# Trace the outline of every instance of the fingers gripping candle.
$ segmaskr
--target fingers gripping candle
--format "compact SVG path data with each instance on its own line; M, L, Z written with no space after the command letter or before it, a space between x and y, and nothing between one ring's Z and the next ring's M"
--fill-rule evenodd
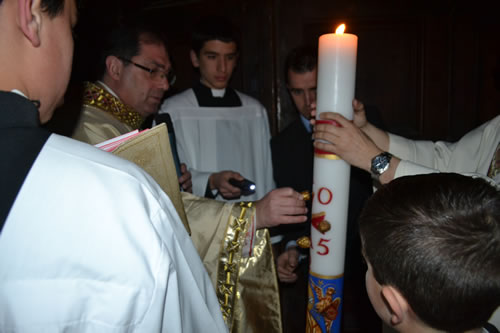
M313 195L311 238L311 256L308 293L307 332L340 332L340 323L343 300L343 280L346 238L349 189L350 166L336 155L315 149L313 184ZM352 103L354 96L357 46L357 35L342 33L346 27L342 24L335 33L320 35L318 55L317 110L317 120L321 112L333 111L341 114L347 118L352 119ZM325 122L318 119L317 123Z

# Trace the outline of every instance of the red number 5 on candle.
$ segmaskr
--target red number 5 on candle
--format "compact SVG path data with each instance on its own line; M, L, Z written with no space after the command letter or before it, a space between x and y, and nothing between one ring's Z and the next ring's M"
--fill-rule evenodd
M330 239L325 239L321 238L317 245L318 246L323 248L324 250L323 252L317 251L315 252L319 255L321 255L323 256L328 254L329 252L329 247L323 243L326 243L330 241Z

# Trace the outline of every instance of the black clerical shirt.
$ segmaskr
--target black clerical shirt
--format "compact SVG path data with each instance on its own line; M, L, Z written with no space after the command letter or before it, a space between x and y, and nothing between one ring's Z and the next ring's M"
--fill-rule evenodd
M193 91L197 99L199 107L237 107L242 106L241 100L237 94L235 90L229 87L226 88L224 96L220 97L214 97L212 93L211 88L207 87L200 82L199 82L193 87Z
M0 121L0 186L1 190L0 211L0 232L3 227L9 212L26 177L34 162L50 135L50 133L40 127L39 114L38 110L33 103L24 97L15 93L0 91L0 110L1 114Z

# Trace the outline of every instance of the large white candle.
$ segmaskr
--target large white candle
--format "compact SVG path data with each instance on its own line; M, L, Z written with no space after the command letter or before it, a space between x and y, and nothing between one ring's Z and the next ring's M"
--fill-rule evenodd
M340 323L343 295L343 280L349 189L350 167L347 163L333 154L320 151L316 149L314 162L312 219L311 236L311 256L309 286L309 299L307 319L307 332L340 332ZM317 114L327 111L332 111L340 113L348 119L352 119L352 101L354 97L357 42L357 36L350 34L344 34L338 31L334 34L324 34L319 39L318 63L317 102Z
M334 111L339 113L352 120L352 99L354 98L357 48L357 36L352 34L342 33L346 25L341 25L335 33L325 34L319 37L318 58L317 106L317 119L321 112L330 111Z

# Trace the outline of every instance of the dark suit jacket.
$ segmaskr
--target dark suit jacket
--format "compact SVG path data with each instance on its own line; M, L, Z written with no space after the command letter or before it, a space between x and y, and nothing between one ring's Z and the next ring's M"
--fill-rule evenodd
M271 139L271 145L273 165L273 174L277 187L282 187L289 186L300 192L306 190L312 190L313 170L313 151L312 134L307 132L300 119L297 119L278 135Z
M271 139L271 144L273 168L273 174L277 187L290 187L299 192L306 191L312 191L313 171L313 153L312 134L307 132L300 119L297 119L278 135ZM280 233L285 235L285 238L295 239L308 232L307 231L311 224L308 222L296 225L285 225L271 229L272 234ZM310 212L311 205L310 202L308 207Z

